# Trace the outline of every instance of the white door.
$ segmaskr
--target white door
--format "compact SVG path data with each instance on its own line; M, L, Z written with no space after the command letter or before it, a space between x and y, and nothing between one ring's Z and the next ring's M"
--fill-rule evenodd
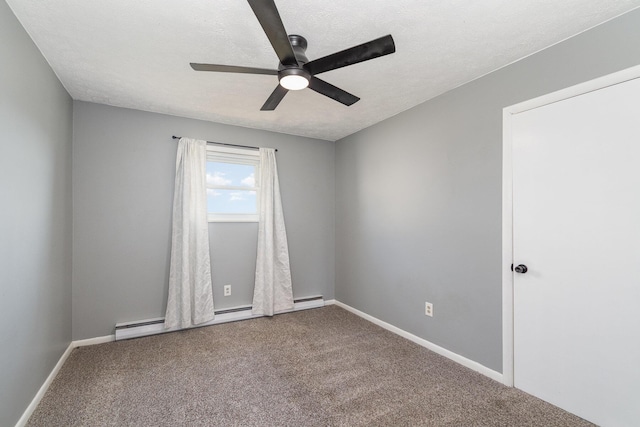
M514 336L514 383L516 387L602 426L640 426L640 79L635 79L513 115L513 257L515 265L527 265L527 273L514 273L513 292Z

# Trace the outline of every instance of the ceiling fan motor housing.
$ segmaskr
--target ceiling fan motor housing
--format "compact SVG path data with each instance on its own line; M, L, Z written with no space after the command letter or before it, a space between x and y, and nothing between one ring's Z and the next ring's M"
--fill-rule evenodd
M302 36L293 34L288 36L290 42L294 52L297 61L300 67L305 63L309 62L306 56L306 50L308 45L306 39ZM284 68L281 63L278 69Z

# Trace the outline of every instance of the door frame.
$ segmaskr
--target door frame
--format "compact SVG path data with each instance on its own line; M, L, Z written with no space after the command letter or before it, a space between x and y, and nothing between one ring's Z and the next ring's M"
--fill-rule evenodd
M503 157L502 180L502 294L503 354L503 383L508 386L514 386L514 333L513 274L511 267L513 261L513 165L512 161L513 137L512 129L514 115L550 104L639 78L640 78L640 65L633 67L563 89L503 108Z

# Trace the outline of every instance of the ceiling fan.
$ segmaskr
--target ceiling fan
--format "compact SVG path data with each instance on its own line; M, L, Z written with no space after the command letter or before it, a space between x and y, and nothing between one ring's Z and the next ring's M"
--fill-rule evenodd
M271 75L277 75L279 79L279 84L261 108L262 111L271 111L275 109L289 90L300 90L307 87L319 93L335 100L347 106L351 105L361 99L314 76L315 75L396 52L395 45L391 34L309 62L305 54L307 43L306 39L299 35L287 35L274 0L247 0L272 45L279 59L278 69L269 69L211 64L190 63L191 67L197 71L206 71Z

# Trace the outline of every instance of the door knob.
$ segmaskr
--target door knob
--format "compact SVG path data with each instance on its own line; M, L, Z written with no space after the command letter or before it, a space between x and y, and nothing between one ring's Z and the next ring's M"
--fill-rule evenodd
M527 272L528 270L527 266L523 264L521 264L517 266L514 268L514 272L523 274Z

